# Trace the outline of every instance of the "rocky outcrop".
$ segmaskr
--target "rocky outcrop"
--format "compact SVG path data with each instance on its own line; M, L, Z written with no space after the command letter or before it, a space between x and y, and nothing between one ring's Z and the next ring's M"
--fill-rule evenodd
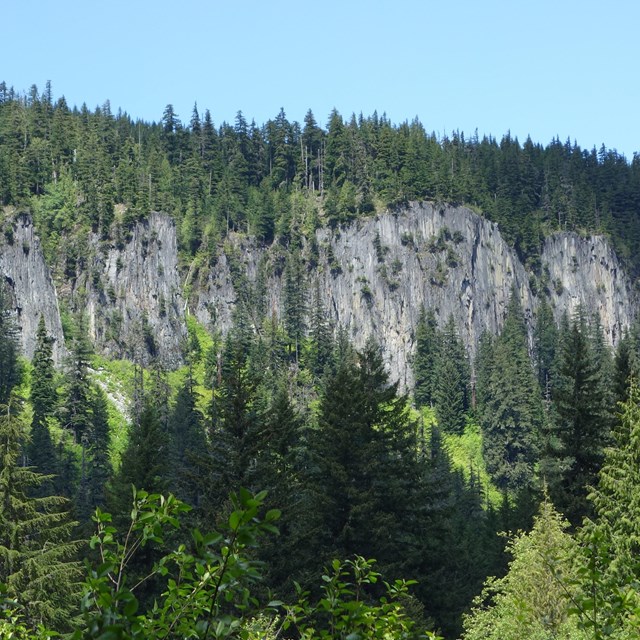
M23 352L28 358L32 358L36 344L36 334L40 316L44 317L45 325L50 336L54 338L53 347L53 357L57 363L61 363L66 353L65 344L56 290L48 267L45 262L39 239L35 233L31 218L22 214L15 221L5 223L4 241L0 243L0 272L7 286L15 316L20 332L20 339Z
M501 331L512 286L517 291L531 335L539 302L530 285L536 283L535 292L544 288L525 268L501 236L497 226L466 208L422 203L412 205L400 211L362 220L347 228L336 231L324 229L316 233L319 256L318 266L308 273L307 284L310 291L318 278L324 304L334 324L345 325L357 346L362 346L369 335L375 335L384 346L386 361L392 376L408 388L412 383L410 360L415 347L415 329L421 307L432 308L442 326L451 314L472 356L484 330L494 333ZM629 326L637 310L631 286L610 246L603 238L582 238L576 234L562 233L548 239L543 248L542 257L550 298L558 322L564 312L572 313L581 302L589 312L597 312L609 344L616 344L623 330ZM237 293L228 253L211 266L209 279L201 287L196 298L195 311L201 322L216 326L224 332L229 327ZM232 242L234 261L239 262L249 281L255 282L258 273L264 278L265 308L282 314L282 261L267 260L261 251L243 239ZM260 264L271 265L271 271L260 272Z
M598 236L585 238L573 233L559 233L547 238L544 243L542 253L543 276L548 282L547 288L557 322L565 311L571 316L581 303L589 314L596 314L610 343L615 346L637 311L637 304L630 281L621 267L618 259L605 238Z
M630 284L608 242L602 237L585 238L571 233L556 234L545 241L541 254L542 276L529 274L495 225L466 208L417 202L402 210L359 221L342 230L321 229L305 250L307 261L305 280L308 301L318 285L324 307L334 324L345 326L358 347L372 334L382 343L391 375L408 388L412 383L410 360L415 347L415 329L422 306L433 309L442 326L451 314L472 356L483 331L500 332L512 287L518 292L531 335L541 294L548 295L558 322L565 311L571 315L580 303L591 313L597 313L609 343L615 345L639 309ZM155 212L118 243L107 244L90 239L90 256L65 293L74 307L84 309L96 348L109 355L148 362L155 353L167 367L180 364L185 336L183 286L179 273L175 225L169 217ZM207 327L225 332L231 327L233 311L240 298L252 290L251 307L256 324L265 313L283 317L283 273L287 258L286 251L278 245L263 249L244 236L230 236L216 259L200 268L197 279L185 274L191 290L189 309ZM0 269L12 283L23 329L25 352L31 354L39 312L44 312L48 328L63 344L56 295L29 220L23 217L14 226L14 240L0 249Z
M138 223L124 241L93 252L93 257L87 270L80 274L73 287L74 306L83 310L87 317L90 336L99 351L113 357L125 357L147 364L156 356L165 366L175 367L182 363L182 349L186 336L184 309L178 265L177 240L174 222L167 216L153 212L146 221ZM99 243L94 237L92 244L95 250Z

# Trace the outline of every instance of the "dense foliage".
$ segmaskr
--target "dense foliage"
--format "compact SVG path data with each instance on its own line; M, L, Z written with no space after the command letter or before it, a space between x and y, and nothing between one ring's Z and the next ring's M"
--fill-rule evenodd
M638 273L640 249L640 156L629 160L606 148L583 150L576 144L555 139L545 146L528 139L523 143L507 134L500 140L457 132L439 139L417 120L394 125L383 115L345 117L333 110L323 128L309 110L302 123L289 121L283 110L263 125L248 122L240 111L234 122L215 125L208 109L201 115L196 105L186 122L168 104L157 124L133 120L125 113L112 114L108 101L91 111L86 105L71 108L62 97L55 101L49 83L42 93L34 86L24 95L1 83L0 88L0 205L30 206L50 256L73 228L76 241L65 248L65 262L57 268L73 273L75 262L83 259L81 238L89 229L110 237L126 234L131 224L158 209L176 217L184 255L213 250L218 240L231 229L246 232L269 243L275 236L286 241L293 234L307 232L320 224L339 225L381 208L421 199L466 203L479 208L487 217L499 223L503 234L535 268L542 235L554 229L586 230L611 234L618 252Z
M4 583L0 629L29 639L40 625L81 638L185 637L418 638L429 629L453 638L632 637L637 625L637 470L638 390L628 382L640 373L640 328L628 332L613 358L596 321L583 308L557 326L542 295L532 344L514 289L500 336L484 336L471 363L451 317L439 327L433 309L423 309L416 333L413 397L404 394L386 372L378 345L372 340L356 351L344 328L331 326L313 272L312 231L322 224L337 226L386 207L421 198L466 202L496 221L535 271L542 234L556 228L609 232L635 271L639 271L640 162L555 141L546 147L511 139L435 138L416 121L397 126L376 115L345 120L333 111L324 130L309 111L302 125L288 121L283 112L260 128L239 113L234 124L215 127L208 111L183 125L169 104L160 123L133 122L126 114L113 115L108 107L74 109L34 88L24 97L0 84L0 202L7 212L29 206L56 274L71 278L87 258L84 250L89 231L118 244L152 209L170 212L178 224L182 257L195 268L231 229L281 244L282 319L266 310L259 280L250 284L230 249L227 258L237 294L232 329L223 337L190 321L181 372L121 364L129 414L118 417L97 373L82 316L65 318L69 357L59 371L53 365L51 340L41 319L32 364L21 363L7 297L0 289L0 583ZM87 556L88 572L80 599L79 555ZM502 530L521 531L508 542L505 556Z

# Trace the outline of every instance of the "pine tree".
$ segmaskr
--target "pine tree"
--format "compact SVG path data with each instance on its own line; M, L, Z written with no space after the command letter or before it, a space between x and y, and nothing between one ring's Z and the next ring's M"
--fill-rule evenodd
M290 397L285 376L281 376L275 389L268 399L263 399L256 416L255 463L247 475L247 485L267 490L266 506L281 510L282 514L278 523L279 537L265 540L260 551L260 556L268 568L269 583L281 596L291 591L291 576L299 574L307 549L303 523L307 515L304 506L304 488L301 479L304 455L303 444L303 422Z
M0 376L2 383L0 390L0 582L7 584L8 595L15 598L24 606L28 622L33 626L41 623L70 631L70 618L78 593L79 565L74 559L80 545L70 539L75 523L71 522L67 512L68 504L64 498L47 493L45 485L50 486L51 476L46 476L23 464L23 450L28 439L21 414L21 399L14 390L21 380L20 367L17 360L18 351L17 336L6 310L6 301L0 289Z
M240 487L248 488L248 474L255 462L255 434L259 427L256 418L256 391L259 380L258 375L248 358L252 345L251 337L245 331L241 323L232 328L226 339L222 356L220 384L214 388L210 430L211 453L211 472L208 476L209 485L206 490L207 517L219 516L231 492L238 491Z
M623 404L620 420L613 430L613 444L605 450L605 458L598 476L598 485L589 496L596 515L596 525L606 538L611 559L607 571L621 585L632 584L640 580L640 569L637 560L640 549L640 390L635 380L629 387L629 399Z
M435 620L438 627L453 634L459 610L465 605L455 601L460 592L459 583L463 574L468 578L471 567L464 567L466 560L463 550L465 544L464 537L460 535L458 510L461 503L469 507L459 475L453 469L438 426L433 424L428 439L418 447L420 476L417 488L418 494L413 518L405 525L410 532L412 540L405 553L411 556L407 564L406 573L417 580L416 591L428 614Z
M71 348L71 353L67 365L68 369L66 387L66 396L64 400L63 426L72 432L75 442L81 444L85 443L90 425L90 406L91 384L89 376L90 360L92 348L87 335L85 320L81 315L77 320L77 325Z
M615 352L612 390L616 406L620 403L624 403L628 400L629 394L629 387L632 375L637 374L637 356L632 336L626 331L618 344Z
M474 376L475 412L481 419L487 409L491 396L491 380L494 374L494 361L495 337L487 331L484 331L480 337L474 365Z
M305 273L298 248L292 248L286 265L284 277L284 298L283 302L284 310L284 324L292 344L292 349L296 362L298 361L299 351L306 329L305 319L307 306L306 301L306 294Z
M543 297L539 306L536 324L534 332L534 354L539 388L545 398L550 396L553 379L553 365L555 361L555 356L558 338L558 333L552 310L546 298Z
M108 400L103 390L95 386L92 391L91 404L91 426L89 432L87 454L89 465L86 473L88 480L88 504L90 511L89 516L98 508L104 509L107 501L108 491L108 484L113 474L113 469L110 457L110 433L108 411Z
M536 640L540 638L576 639L588 637L579 631L577 618L568 612L574 601L576 572L570 561L571 554L575 554L576 543L566 531L568 525L546 499L541 505L532 530L528 533L520 533L507 546L512 557L507 575L502 578L492 578L487 582L482 594L475 599L474 607L464 620L464 640Z
M323 375L330 362L333 348L333 338L330 325L327 316L326 311L323 305L320 284L319 276L315 281L310 322L310 336L311 342L308 355L309 367L316 377L319 378Z
M640 393L636 381L632 380L627 401L623 404L620 419L612 431L612 445L605 450L604 460L598 476L598 483L588 497L593 506L594 519L585 518L577 534L581 552L574 555L578 578L574 582L580 589L573 600L583 627L588 630L589 636L599 640L610 637L630 638L637 636L638 623L636 614L638 599L637 585L640 575L638 556L640 549L640 503L638 496L640 485L639 463L640 409Z

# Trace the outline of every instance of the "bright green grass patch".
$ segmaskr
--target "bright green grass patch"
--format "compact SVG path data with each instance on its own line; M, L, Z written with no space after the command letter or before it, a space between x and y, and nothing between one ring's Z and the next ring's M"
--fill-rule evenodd
M100 386L107 396L108 419L110 434L110 460L115 470L119 467L121 456L128 441L128 430L129 412L135 389L135 366L132 362L124 360L111 360L95 355L92 360L94 382ZM143 370L143 385L148 382L148 375Z
M470 479L472 472L478 480L488 503L497 508L502 504L503 497L501 493L492 482L486 468L482 453L482 435L480 426L468 417L463 435L459 435L442 433L443 444L450 457L453 468L462 472L466 480ZM424 406L421 410L425 431L425 438L430 436L432 426L437 424L434 410Z
M214 345L214 340L209 331L192 315L188 315L186 318L187 329L190 340L197 339L201 353L203 354Z

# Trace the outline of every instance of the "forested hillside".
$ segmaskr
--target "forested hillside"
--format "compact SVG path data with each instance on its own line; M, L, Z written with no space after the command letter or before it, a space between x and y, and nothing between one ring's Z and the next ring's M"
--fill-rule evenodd
M234 123L216 123L210 110L179 115L167 104L159 123L134 122L124 113L112 114L108 102L92 110L86 106L70 108L63 97L55 99L49 84L41 94L35 86L26 94L19 94L2 83L0 87L0 202L5 205L31 205L52 257L61 237L73 228L78 233L94 228L106 237L116 237L112 225L115 221L121 233L152 210L173 214L179 224L181 245L186 256L212 249L229 230L240 230L268 242L276 236L284 242L321 224L336 226L383 208L422 199L470 204L495 221L520 254L534 263L544 234L557 229L611 234L619 255L628 261L634 274L638 271L640 184L640 160L637 155L630 161L605 148L584 150L571 141L554 140L546 146L528 139L522 143L506 133L501 140L454 133L440 140L417 120L396 125L380 114L346 116L332 111L324 127L309 110L303 123L289 122L283 110L267 123L256 125L239 112ZM69 265L76 256L65 253Z
M632 638L638 635L638 463L640 332L630 309L604 333L601 309L577 304L564 314L561 275L551 277L548 255L558 255L554 269L575 272L597 262L593 299L614 309L629 300L614 254L596 252L593 239L579 261L579 236L550 237L555 230L607 235L633 277L640 271L640 155L630 162L607 149L583 151L574 144L468 138L459 133L439 140L417 121L396 125L377 115L348 118L332 113L325 129L309 111L302 125L288 121L283 111L264 125L249 124L240 112L234 123L215 126L208 110L182 123L169 104L159 124L134 121L108 107L73 109L47 89L18 95L0 86L0 196L5 246L0 310L0 635L41 640L51 630L81 638L424 638L436 633L448 638ZM373 273L390 301L405 269L424 263L440 298L406 299L417 317L403 388L385 366L385 331L353 344L353 327L336 324L321 292L320 273L335 281L375 319ZM500 281L504 298L483 298L477 281L469 310L480 300L496 319L470 348L448 298L484 249L484 272ZM9 277L6 262L26 260L61 303L57 341L46 311L31 319L13 301L17 277ZM141 312L136 342L121 342L127 307L118 307L120 281L143 303L141 291L157 277L157 318ZM341 279L348 242L371 258L372 273ZM123 343L117 360L93 349L100 312L114 321L103 345ZM183 319L171 368L159 357L172 315ZM231 285L220 304L202 284L221 264ZM19 323L38 326L30 360L20 357ZM387 209L396 215L370 224L373 241L358 246L354 234ZM277 280L260 279L259 251ZM180 282L180 296L171 297L166 269ZM282 306L264 302L276 281ZM469 206L497 224L496 230L469 211ZM465 224L446 226L445 214ZM396 221L411 219L411 234ZM319 247L324 228L333 236ZM395 233L393 249L382 241Z

